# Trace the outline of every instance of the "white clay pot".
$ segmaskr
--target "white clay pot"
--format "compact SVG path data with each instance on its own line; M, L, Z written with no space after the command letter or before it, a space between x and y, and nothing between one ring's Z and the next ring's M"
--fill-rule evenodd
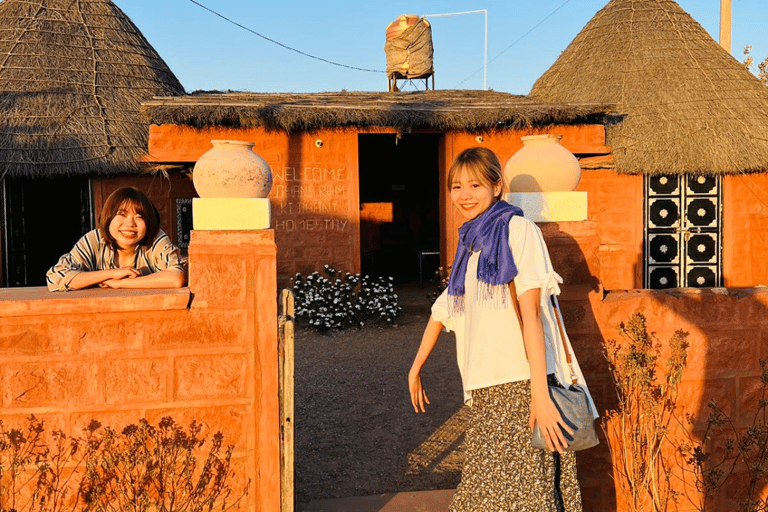
M213 148L202 155L195 164L193 171L193 182L198 195L202 198L266 198L272 187L272 172L267 162L252 150L255 143L251 142L228 140L212 140Z
M521 138L524 146L509 159L504 168L504 179L509 188L509 192L540 192L573 191L578 184L581 176L581 168L578 160L573 154L560 144L561 135L547 135L528 135Z

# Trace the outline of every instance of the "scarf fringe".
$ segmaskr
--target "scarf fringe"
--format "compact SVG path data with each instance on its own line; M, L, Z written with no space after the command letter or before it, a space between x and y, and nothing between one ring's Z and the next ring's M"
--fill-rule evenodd
M459 297L465 294L465 281L468 262L473 252L480 251L476 273L479 287L485 285L489 289L479 290L476 299L485 303L489 303L495 308L505 306L507 297L494 289L503 287L519 273L508 244L509 230L509 223L512 216L523 215L522 209L501 201L492 205L484 212L474 219L468 221L459 228L459 241L448 286L449 294L452 298L451 309L452 313L462 314L465 308L463 302Z
M509 284L496 285L492 285L478 280L477 286L473 300L477 303L483 306L487 306L493 309L502 309L510 305ZM449 314L452 316L462 316L465 312L465 293L461 295L449 295Z

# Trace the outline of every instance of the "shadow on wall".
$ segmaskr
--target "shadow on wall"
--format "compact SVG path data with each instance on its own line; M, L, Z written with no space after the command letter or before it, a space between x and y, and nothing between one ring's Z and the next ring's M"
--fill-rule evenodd
M599 244L593 223L545 223L540 225L549 250L554 269L563 277L559 302L566 329L573 346L574 351L598 410L602 413L615 405L616 396L607 361L603 352L604 340L594 312L603 297L602 285L596 275L599 264L597 252ZM616 504L610 452L598 420L596 426L601 442L597 447L577 453L578 472L582 491L583 510L588 511L615 510Z
M632 301L636 310L646 316L649 332L655 332L658 341L665 344L678 329L688 332L687 364L679 388L678 407L683 423L691 432L694 442L700 442L712 409L709 404L714 400L723 413L733 421L720 431L715 430L713 439L705 448L712 451L709 463L704 466L704 471L719 469L715 466L724 456L722 449L725 439L745 435L747 429L755 423L764 388L761 379L760 359L768 359L768 339L764 333L768 325L768 288L727 289L723 288L675 288L677 289L647 291L637 300ZM706 510L729 511L743 510L739 503L749 496L755 499L765 495L766 479L762 475L750 491L748 473L742 464L731 477L721 482L711 497L705 499ZM637 253L642 255L635 265L636 272L643 270L642 249ZM764 438L758 446L764 449L768 447L768 442ZM685 416L693 417L693 423L686 423ZM662 357L667 357L669 351L662 349Z

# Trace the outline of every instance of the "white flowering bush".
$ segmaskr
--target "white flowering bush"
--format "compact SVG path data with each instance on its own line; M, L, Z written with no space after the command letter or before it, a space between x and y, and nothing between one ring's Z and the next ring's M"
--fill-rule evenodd
M402 309L398 304L394 290L392 277L374 279L367 275L343 273L325 265L322 273L314 272L305 278L298 272L293 279L293 290L295 297L295 316L298 321L305 323L319 332L326 332L332 329L344 329L350 327L363 327L368 323L382 323L391 325Z

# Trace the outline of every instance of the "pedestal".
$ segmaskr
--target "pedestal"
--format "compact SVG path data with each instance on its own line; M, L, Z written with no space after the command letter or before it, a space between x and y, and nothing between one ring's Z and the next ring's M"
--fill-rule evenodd
M269 198L194 198L193 203L193 229L198 230L254 230L269 229L271 220L271 207Z
M587 220L587 192L579 192L569 191L567 192L523 192L507 193L504 197L504 201L519 207L524 211L526 218L534 222L567 222Z

